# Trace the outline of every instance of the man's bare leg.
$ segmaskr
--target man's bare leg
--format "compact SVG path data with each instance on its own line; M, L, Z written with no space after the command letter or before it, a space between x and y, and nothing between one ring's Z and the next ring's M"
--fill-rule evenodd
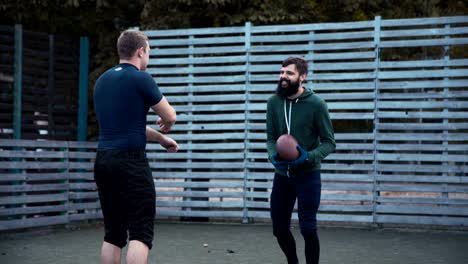
M120 264L121 262L121 249L118 247L114 245L104 241L102 245L101 254L101 263L104 264Z
M126 258L127 264L147 264L148 259L149 249L147 245L137 240L130 240L128 248Z

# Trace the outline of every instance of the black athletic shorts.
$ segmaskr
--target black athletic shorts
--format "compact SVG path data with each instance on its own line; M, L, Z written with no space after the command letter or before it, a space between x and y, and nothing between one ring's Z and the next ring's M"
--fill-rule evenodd
M94 178L97 184L100 202L104 218L105 232L104 242L105 241L123 249L127 242L127 230L129 240L137 240L143 242L151 249L154 232L155 204L155 187L150 168L144 151L112 150L98 150L94 167Z

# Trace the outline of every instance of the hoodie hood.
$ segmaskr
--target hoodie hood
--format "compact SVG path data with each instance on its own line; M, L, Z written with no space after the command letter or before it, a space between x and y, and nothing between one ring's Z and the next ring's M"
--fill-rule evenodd
M297 102L298 100L302 100L309 97L315 93L309 88L303 87L304 88L304 92L298 97L292 100L288 99L286 100L291 101Z
M312 89L304 87L305 90L304 91L299 97L300 98L305 98L310 96L315 93L312 90Z

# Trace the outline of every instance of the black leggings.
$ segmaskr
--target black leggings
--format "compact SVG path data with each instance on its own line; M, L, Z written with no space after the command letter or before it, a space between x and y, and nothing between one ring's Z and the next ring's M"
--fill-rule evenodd
M271 216L273 227L273 234L277 239L280 247L286 256L288 264L294 264L298 263L295 241L290 229L291 218L295 202L297 197L298 203L298 216L300 225L300 229L305 241L305 255L307 264L314 264L319 262L320 247L316 224L316 216L320 202L321 188L320 171L314 171L289 177L275 174L271 196Z

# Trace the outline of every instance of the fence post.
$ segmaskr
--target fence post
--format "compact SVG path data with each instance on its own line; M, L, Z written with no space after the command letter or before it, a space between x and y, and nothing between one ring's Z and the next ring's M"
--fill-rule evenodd
M372 200L373 209L372 213L373 217L373 224L377 224L377 209L378 197L380 194L377 187L378 183L377 178L378 171L377 167L378 163L377 154L378 153L377 146L378 145L377 138L378 130L377 128L379 120L378 115L379 79L380 55L379 45L380 46L381 16L376 16L374 22L374 68L374 113L373 111L374 117L373 140L373 193Z
M194 35L189 35L188 58L189 63L188 68L188 76L189 80L188 87L188 94L189 100L187 104L190 110L187 114L188 120L187 125L192 127L193 121L193 100L194 68L193 57L194 59ZM188 165L186 172L188 177L184 180L190 184L193 181L197 181L197 179L192 179L193 172L192 169L193 164L192 157L192 130L189 130L187 134L188 135L187 146L187 167ZM183 200L190 202L194 200L202 200L205 198L195 198L190 196L188 197L184 197ZM193 217L188 216L186 217L182 217L179 219L189 221L194 218ZM189 206L183 208L184 211L191 211L193 207ZM193 188L184 188L184 191L191 192L193 191ZM208 189L204 190L208 192ZM203 179L198 179L201 181Z
M244 171L243 188L243 216L242 223L248 223L249 221L248 217L247 198L247 193L248 171L247 165L248 163L248 154L249 150L248 145L249 141L248 137L249 125L249 110L248 110L250 90L250 59L251 37L251 29L252 25L251 22L245 22L245 53L246 57L245 66L245 97L244 110L245 118L244 147L244 162L243 167Z
M70 218L71 212L70 205L72 204L70 194L70 177L70 141L66 141L65 144L66 145L64 151L66 152L65 159L66 165L67 165L65 170L66 174L65 182L64 183L66 184L67 188L65 191L67 196L65 203L67 209L66 212L67 220L67 224L70 223Z
M312 79L314 68L314 55L315 35L315 31L313 30L309 32L309 33L308 53L306 59L308 63L308 69L307 76L311 77L310 78L307 82L308 86L312 89L313 89L313 79ZM310 79L310 84L309 82Z
M88 103L88 74L89 52L89 41L87 37L80 37L80 56L79 79L79 91L78 114L78 118L77 141L86 141L87 137L87 125Z
M444 162L442 163L445 167L449 165L448 158L448 152L449 121L447 117L449 112L447 106L444 106L443 113L444 113L443 126L444 126L443 133L443 142L444 150L442 154L444 158ZM445 70L444 79L444 83L449 81L448 75L450 59L450 46L444 46L444 72ZM443 91L444 97L443 102L448 103L449 88L444 86ZM444 39L450 39L450 34L447 32L450 31L450 24L446 24L444 27L447 31L445 34ZM442 192L442 197L449 199L449 192ZM445 179L449 174L446 170L442 174ZM448 185L446 183L442 184L444 190L447 190Z
M54 101L55 95L55 87L54 64L55 60L54 53L54 35L50 34L52 35L49 35L49 42L48 75L48 115L47 113L48 119L48 133L47 138L50 139L54 139L55 133L55 129L53 115Z
M15 44L14 55L14 90L13 94L14 99L13 103L14 107L13 114L13 127L14 139L21 139L21 130L22 128L21 123L22 101L22 74L23 52L23 34L22 25L18 24L15 27L14 46Z

